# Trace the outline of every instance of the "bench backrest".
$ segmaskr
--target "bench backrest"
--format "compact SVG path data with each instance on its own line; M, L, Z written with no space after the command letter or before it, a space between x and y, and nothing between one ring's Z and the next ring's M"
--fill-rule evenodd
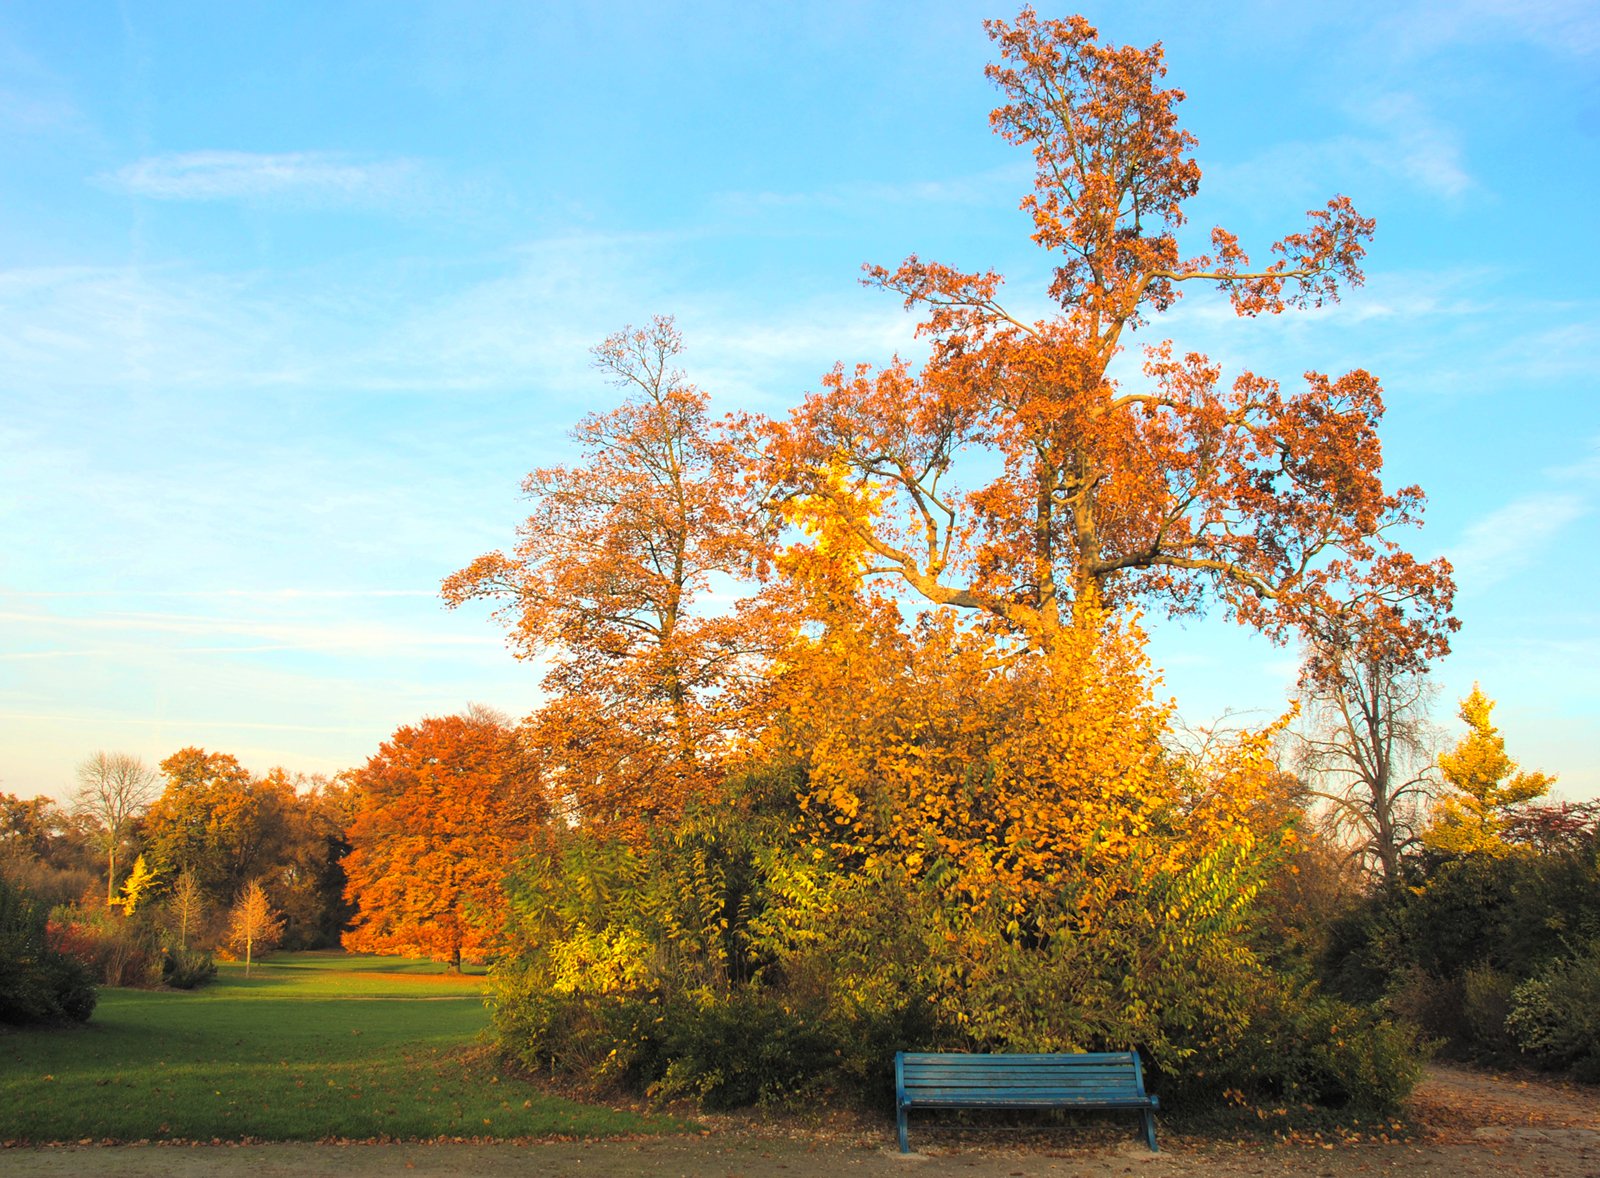
M938 1100L966 1096L1055 1098L1079 1100L1146 1098L1139 1055L1131 1052L1068 1054L1021 1054L901 1053L897 1055L897 1084L901 1101Z

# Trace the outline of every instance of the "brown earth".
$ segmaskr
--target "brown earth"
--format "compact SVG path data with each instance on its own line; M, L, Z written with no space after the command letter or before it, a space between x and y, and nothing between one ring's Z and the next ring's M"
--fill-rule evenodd
M917 1178L1133 1175L1137 1178L1268 1178L1282 1174L1334 1178L1387 1174L1402 1178L1600 1178L1600 1091L1532 1075L1501 1074L1436 1065L1411 1099L1411 1121L1420 1131L1406 1140L1308 1140L1232 1143L1163 1133L1161 1153L1151 1154L1135 1137L1136 1118L1129 1118L1126 1138L1061 1130L1016 1135L913 1127L912 1143L923 1152L899 1155L891 1126L877 1124L798 1128L727 1121L701 1136L596 1142L80 1146L11 1149L0 1152L0 1172L11 1178L274 1178L291 1175L354 1178L394 1175L506 1178L546 1175L684 1175L696 1178L773 1175L789 1178L833 1178L837 1175L905 1175Z

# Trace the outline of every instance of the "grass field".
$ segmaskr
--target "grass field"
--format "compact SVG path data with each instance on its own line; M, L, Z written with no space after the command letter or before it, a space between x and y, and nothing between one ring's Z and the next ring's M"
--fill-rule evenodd
M194 993L103 989L92 1021L81 1029L0 1034L0 1142L374 1138L599 1136L680 1131L682 1122L566 1101L499 1072L480 1038L488 1022L481 998L482 978L451 976L432 963L331 953L285 954L255 965L248 980L241 966L224 965L215 983Z

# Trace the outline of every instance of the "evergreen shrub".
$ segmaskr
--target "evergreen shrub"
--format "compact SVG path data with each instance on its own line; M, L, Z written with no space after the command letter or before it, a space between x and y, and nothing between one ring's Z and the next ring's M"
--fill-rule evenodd
M83 964L51 947L48 940L46 915L42 907L0 875L0 1023L11 1025L54 1024L88 1021L98 998L88 970Z

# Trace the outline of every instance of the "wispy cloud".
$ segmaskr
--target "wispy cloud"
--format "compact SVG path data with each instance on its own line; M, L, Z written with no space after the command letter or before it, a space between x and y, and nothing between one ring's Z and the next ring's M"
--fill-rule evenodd
M686 233L614 234L575 232L529 241L463 268L434 270L408 262L369 269L298 272L291 287L266 274L226 274L196 266L126 267L40 267L0 271L0 384L34 400L38 419L54 418L65 392L103 398L110 392L137 391L159 405L176 396L221 393L220 406L251 395L363 393L494 394L538 389L542 397L586 405L597 386L588 350L606 334L660 312L675 313L688 338L692 376L719 396L735 386L771 395L780 377L790 398L837 360L878 359L910 342L911 321L892 296L863 293L849 278L816 292L771 291L758 305L732 291L691 287L682 275L707 248L704 237ZM801 372L776 371L791 360Z
M40 643L46 634L58 635L46 649L65 654L75 648L59 644L77 635L119 634L129 646L147 645L158 636L168 639L190 637L205 640L225 636L259 640L245 645L181 646L174 653L274 650L321 652L366 652L386 656L401 650L472 647L491 648L502 645L497 638L455 630L429 632L417 626L364 623L343 617L322 623L159 613L111 612L81 616L66 616L24 611L0 611L0 623L15 627L13 634Z
M1574 522L1587 514L1589 509L1583 497L1571 492L1548 491L1519 497L1472 524L1448 555L1463 585L1480 589L1505 579L1525 567L1553 538Z
M721 213L744 214L772 211L818 209L880 214L885 206L922 204L972 205L990 208L998 201L1024 193L1031 182L1031 167L1025 160L965 176L898 182L863 182L835 185L813 191L787 192L766 190L725 192L714 199Z
M87 127L83 115L72 98L72 86L62 75L11 37L8 30L0 28L0 128L26 134L59 134L65 131L83 132Z
M1591 0L1437 0L1431 3L1392 10L1384 20L1376 22L1375 39L1392 56L1407 58L1430 55L1443 47L1463 43L1527 43L1564 54L1584 57L1600 51L1600 11Z
M1434 197L1457 200L1477 186L1467 168L1458 131L1432 114L1417 96L1403 91L1382 91L1351 100L1348 113L1359 129L1320 139L1284 142L1239 163L1214 162L1206 168L1206 190L1232 203L1282 203L1286 198L1311 203L1325 199L1330 184L1354 188L1354 179L1364 176L1387 177Z
M386 204L413 193L420 187L421 167L416 160L398 159L365 161L328 152L259 153L215 150L165 154L143 158L101 177L106 186L151 199L182 201L285 201L314 204L359 205Z
M1432 115L1413 93L1392 92L1374 96L1356 107L1356 114L1380 134L1377 140L1350 140L1350 146L1370 167L1400 176L1425 192L1456 199L1475 185L1467 171L1457 133Z
M0 126L27 133L55 133L65 129L81 127L83 117L72 104L64 98L26 93L0 88Z
M158 725L169 727L225 727L232 730L339 733L367 734L370 725L323 725L255 722L232 719L223 720L141 715L108 715L96 717L96 723L137 727L145 729ZM14 712L0 712L0 719L36 722L81 722L84 717L79 714L65 714Z
M1448 554L1464 587L1483 589L1509 577L1532 564L1544 549L1568 527L1594 513L1600 488L1600 438L1591 443L1590 454L1578 462L1550 468L1543 473L1555 485L1517 497L1469 526L1456 546Z

